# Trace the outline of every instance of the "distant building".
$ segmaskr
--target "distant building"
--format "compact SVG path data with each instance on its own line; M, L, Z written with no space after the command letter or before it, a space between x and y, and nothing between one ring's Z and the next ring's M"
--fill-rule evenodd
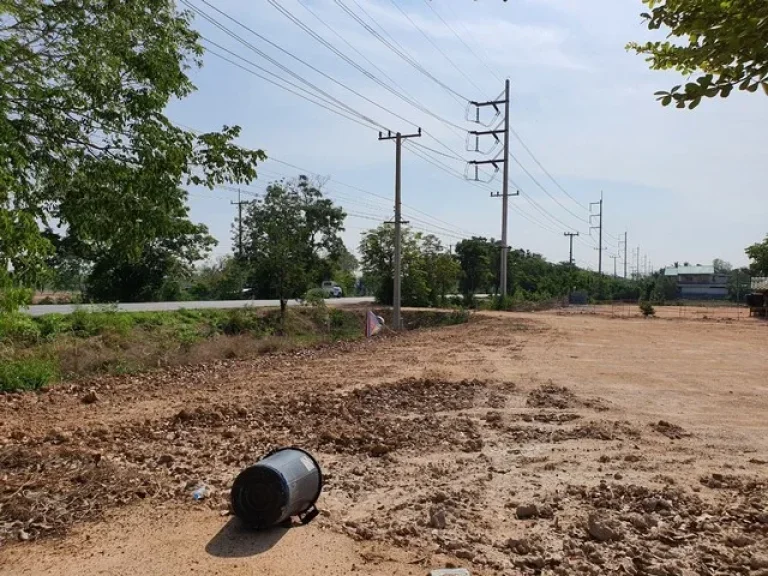
M703 300L712 299L727 299L729 294L728 289L729 274L715 273L713 265L701 266L682 266L672 267L664 269L664 276L676 279L678 298L683 299Z

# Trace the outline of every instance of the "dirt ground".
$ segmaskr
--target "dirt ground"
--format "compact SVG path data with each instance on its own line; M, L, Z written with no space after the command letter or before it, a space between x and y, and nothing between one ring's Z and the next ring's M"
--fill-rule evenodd
M0 573L4 576L54 574L65 576L215 574L419 575L434 567L465 566L474 574L768 575L768 323L755 320L613 318L607 315L549 313L476 315L468 325L413 332L398 337L238 362L226 362L64 386L43 393L0 396ZM309 526L253 534L228 515L228 489L235 475L272 447L296 444L315 452L327 476L319 518ZM208 499L194 503L190 493L202 482L211 489Z

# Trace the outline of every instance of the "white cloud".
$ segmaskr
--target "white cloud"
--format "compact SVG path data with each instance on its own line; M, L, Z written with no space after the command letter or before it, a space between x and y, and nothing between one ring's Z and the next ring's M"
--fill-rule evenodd
M513 87L512 122L546 167L582 202L593 201L601 188L605 188L611 233L617 234L629 224L631 244L642 244L657 262L678 260L705 261L716 256L743 262L743 247L765 234L764 182L768 179L768 167L763 160L768 152L759 129L768 119L762 95L735 95L726 101L705 102L694 112L663 109L654 101L653 92L676 83L677 75L649 72L642 58L625 52L625 42L648 36L640 23L641 0L535 0L479 2L468 0L432 0L433 6L500 75L510 75ZM201 91L176 108L178 121L212 128L228 122L244 126L244 143L264 148L283 159L388 196L392 190L393 151L391 143L378 142L375 134L211 58L197 78ZM413 121L463 156L464 137L383 89L316 42L264 1L218 0L217 6L328 74L409 121L396 118L273 49L241 29L240 34L328 92L392 129L409 130ZM357 0L420 64L445 83L471 98L494 97L503 87L423 2L397 3L481 89L480 93L438 52L388 0ZM499 204L485 193L405 153L404 191L410 203L441 218L489 236L499 236ZM398 88L433 112L463 127L465 107L391 51L347 15L331 0L302 0L397 84ZM560 260L566 247L561 236L541 230L513 214L512 242ZM318 22L295 0L280 2L314 30L388 84L389 80ZM565 222L580 226L517 169L511 173L535 199ZM231 207L221 204L219 212L207 209L203 214L223 241L230 235ZM539 180L568 205L572 206L516 143L513 150ZM264 65L261 58L200 21L206 35L220 39L242 54ZM425 136L420 142L441 151L441 146ZM593 260L596 255L583 248L579 258ZM439 158L459 172L462 163ZM354 226L370 226L376 222L358 220ZM359 13L353 0L342 1Z

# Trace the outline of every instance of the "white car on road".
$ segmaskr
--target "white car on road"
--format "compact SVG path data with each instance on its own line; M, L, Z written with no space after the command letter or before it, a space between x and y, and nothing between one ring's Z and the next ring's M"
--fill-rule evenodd
M339 298L343 296L343 290L339 285L334 282L330 281L325 281L320 285L325 297L334 298Z

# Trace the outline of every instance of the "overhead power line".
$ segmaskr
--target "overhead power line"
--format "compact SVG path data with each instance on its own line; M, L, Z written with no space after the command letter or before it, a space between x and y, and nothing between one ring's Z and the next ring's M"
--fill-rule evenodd
M456 31L439 13L432 4L432 0L424 0L425 3L430 9L454 35L486 68L500 83L504 81L488 63L486 60L481 57L466 43ZM463 25L460 20L456 20L462 27L467 35L471 36ZM448 6L447 2L442 5Z
M385 130L389 128L370 118L334 97L264 52L200 9L191 4L188 0L180 0L210 23L284 72L298 81L308 86L349 111L374 125ZM262 36L243 24L238 24L258 37L290 57L343 88L392 114L392 112L376 103L353 89L286 50ZM215 7L213 9L236 22L233 18ZM206 0L202 0L207 5L211 4ZM237 56L245 61L244 57ZM206 41L213 44L211 40ZM221 45L216 45L221 49ZM254 66L258 65L251 62Z
M581 222L588 223L588 220L576 214L559 201L556 197L547 190L520 161L516 156L510 154L511 158L536 185L550 198L559 206L562 208L572 216Z
M398 3L394 0L390 0L390 2L411 24L452 66L459 73L478 91L482 93L482 90L443 50L424 31Z
M588 212L588 208L577 200L566 191L538 159L516 131L510 127L510 130L515 137L525 150L539 167L555 185L559 190L580 207Z
M416 100L395 90L328 42L275 0L267 0L279 11L312 37L356 69L382 87L413 107L446 125L461 139L460 132L465 131L462 127L440 116ZM351 88L286 50L249 27L241 23L225 12L211 4L206 0L200 0L217 12L245 29L260 39L355 95L395 117L416 127L418 123L397 113ZM298 77L293 73L222 24L198 8L194 7L186 0L181 0L208 21L234 39L301 81L307 83L303 77ZM452 153L456 152L425 129L424 134ZM385 130L389 129L372 120L373 124ZM351 108L342 103L345 108Z
M235 66L248 73L264 80L307 101L367 128L376 131L377 129L374 125L360 121L358 118L343 112L347 108L337 109L330 106L337 106L331 100L325 100L313 93L308 91L289 81L278 78L296 89L294 90L280 84L274 80L247 68L231 59L207 47L206 52L214 56ZM303 95L296 91L300 90L308 95ZM258 68L258 66L249 62L249 64ZM328 103L324 104L318 100ZM224 49L228 52L231 51Z
M406 50L384 30L382 26L355 0L353 2L374 24L380 28L387 38L383 36L373 28L351 9L344 4L343 0L334 0L335 3L347 14L380 42L415 69L452 95L462 104L470 100L437 78L408 54Z

